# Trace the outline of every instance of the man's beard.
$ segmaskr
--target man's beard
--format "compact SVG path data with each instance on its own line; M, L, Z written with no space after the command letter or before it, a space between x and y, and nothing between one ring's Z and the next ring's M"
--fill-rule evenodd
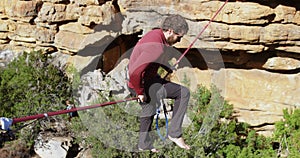
M167 42L169 45L173 45L178 42L177 41L177 40L174 39L174 36L171 36L167 38Z

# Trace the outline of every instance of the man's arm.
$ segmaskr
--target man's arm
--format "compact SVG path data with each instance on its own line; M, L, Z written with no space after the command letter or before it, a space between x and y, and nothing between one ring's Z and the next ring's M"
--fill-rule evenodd
M134 64L130 66L130 82L138 95L143 95L144 91L142 80L144 71L149 64L156 61L161 55L163 50L163 45L160 43L146 43L139 46L139 49L143 50L140 55L137 59L132 59L130 60L135 60Z

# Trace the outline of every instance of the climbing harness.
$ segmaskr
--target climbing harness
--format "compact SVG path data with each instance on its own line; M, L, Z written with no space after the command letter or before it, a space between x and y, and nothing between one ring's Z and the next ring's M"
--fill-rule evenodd
M166 122L165 121L166 129L166 133L165 137L163 136L162 135L160 131L158 121L159 123L160 108L157 108L156 113L156 129L158 134L161 139L161 140L165 141L168 136L168 122L167 111L166 106L163 100L164 99L160 99L160 103L162 104L160 104L163 108L165 120Z

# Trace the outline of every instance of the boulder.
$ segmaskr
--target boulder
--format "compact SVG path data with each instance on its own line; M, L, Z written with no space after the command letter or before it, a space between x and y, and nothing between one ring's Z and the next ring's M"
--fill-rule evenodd
M60 158L65 158L67 155L70 145L71 145L70 142L72 139L73 138L61 137L42 137L40 136L35 142L34 149L35 153L39 156L43 158L51 157Z
M300 60L297 60L292 58L276 57L272 57L274 58L269 58L265 64L263 66L264 68L274 70L292 70L299 69L300 67Z

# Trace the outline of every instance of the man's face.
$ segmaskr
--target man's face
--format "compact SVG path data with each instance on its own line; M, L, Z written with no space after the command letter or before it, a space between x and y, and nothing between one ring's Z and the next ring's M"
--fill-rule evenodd
M173 45L178 42L180 42L181 38L183 37L183 33L175 33L172 29L171 31L171 35L166 39L169 44L169 45Z

